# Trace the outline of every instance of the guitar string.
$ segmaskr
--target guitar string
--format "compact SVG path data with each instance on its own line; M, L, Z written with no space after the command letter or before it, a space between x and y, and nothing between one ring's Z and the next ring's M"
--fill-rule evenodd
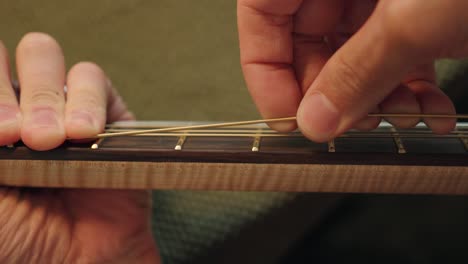
M229 130L216 129L212 130L188 130L174 131L173 135L181 135L185 134L190 133L190 135L194 134L199 134L208 133L212 134L216 133L223 134L233 134L233 135L237 134L262 133L262 135L269 134L278 134L278 132L273 130ZM397 133L402 134L433 134L433 132L429 130L422 130L417 128L413 130L408 129L393 131L372 131L367 133L377 134L393 134ZM109 129L105 131L108 133L114 133L132 131L137 131L139 130L131 129L126 130L124 129ZM468 131L459 130L455 130L447 134L454 134L458 135L463 134L468 134ZM362 134L367 132L365 131L349 131L345 134ZM297 131L286 133L282 133L285 134L292 135L297 134L301 134L301 132ZM155 133L146 133L143 135L156 135ZM159 133L159 135L164 133Z
M193 129L214 128L252 124L269 123L281 122L290 121L295 121L297 117L285 117L287 118L282 118L266 119L234 122L218 123L198 125L184 126L172 127L164 128L148 129L131 131L112 133L102 133L97 135L96 138L102 138L120 136L127 136L132 135L152 133L169 132Z
M468 119L468 114L459 114L455 115L441 114L368 114L367 117L373 117L388 118L392 117L397 118L447 118L464 119ZM255 123L251 123L251 121L235 122L240 124L237 126L241 126L247 128L253 128L258 129L258 126L248 126L248 124L253 124L253 125L261 123L275 122L284 121L295 121L296 117L288 117L283 119L289 119L287 120L281 120L277 121L270 119L255 120L254 119ZM163 128L162 126L136 125L125 125L125 126L118 124L107 124L105 128L117 129L121 128L134 129L150 129ZM245 122L247 124L241 124ZM221 125L223 124L219 123ZM150 122L152 121L147 121Z
M103 138L121 136L127 136L152 133L170 132L187 130L194 129L214 128L238 126L254 124L260 124L265 123L265 124L281 122L291 121L295 121L297 117L284 117L286 118L281 118L265 119L234 122L219 123L198 125L184 126L170 127L164 128L146 129L127 131L121 132L103 133L99 134L94 138ZM387 117L410 118L456 118L454 119L468 118L468 115L464 114L455 115L441 114L368 114L369 117Z
M178 137L182 136L191 137L260 137L264 138L269 137L278 137L301 138L305 137L301 134L283 134L279 133L275 134L247 133L232 134L224 133L200 133L192 134L172 133L150 133L131 135L137 137L151 137L155 136L170 137ZM344 134L337 137L338 138L395 138L393 137L407 138L468 138L468 134L457 135L453 134L449 135L422 134L410 134L392 133L384 134L362 133L357 133L355 134Z

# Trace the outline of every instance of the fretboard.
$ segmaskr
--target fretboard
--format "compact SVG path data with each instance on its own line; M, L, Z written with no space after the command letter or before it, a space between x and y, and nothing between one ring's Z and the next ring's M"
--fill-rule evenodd
M435 135L422 124L413 129L400 130L384 123L372 132L350 131L328 143L315 143L305 138L297 131L285 134L275 132L262 125L183 131L103 138L95 142L80 144L67 143L57 149L45 152L32 151L20 143L0 149L0 168L12 174L0 176L0 184L35 186L66 187L133 188L243 190L318 191L407 193L468 193L468 162L467 158L468 140L468 124L458 122L456 130L447 135ZM107 126L106 132L110 133L173 126L186 125L179 123L155 122L123 122ZM21 168L35 163L45 171L35 173L25 170L26 176L14 176L21 173ZM143 174L144 182L130 183L137 173ZM247 177L263 181L249 186ZM106 177L107 181L94 178L94 184L89 177ZM115 177L120 183L113 182L111 173L120 175ZM327 185L327 176L330 183L344 181L339 184ZM343 184L356 182L360 182L362 186ZM65 182L66 177L74 177L73 181ZM382 180L382 185L378 187L378 179ZM413 182L411 186L406 186L407 181ZM68 173L67 166L74 172ZM387 185L390 178L393 185ZM210 173L213 178L210 184ZM95 172L100 167L102 171ZM280 179L284 176L290 179ZM420 184L414 179L420 179Z

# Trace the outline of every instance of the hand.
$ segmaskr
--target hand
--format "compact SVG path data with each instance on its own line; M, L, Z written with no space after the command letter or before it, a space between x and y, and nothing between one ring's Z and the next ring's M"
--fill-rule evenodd
M158 263L159 259L150 229L150 198L147 192L141 191L58 189L26 189L3 187L0 191L0 263ZM46 150L59 146L66 138L79 139L92 137L104 129L105 123L134 118L111 85L104 73L97 65L86 62L75 65L66 76L64 58L60 47L54 39L47 35L39 33L30 33L23 38L17 48L17 70L21 87L19 104L11 84L6 48L0 42L0 144L5 145L21 139L31 148L37 150ZM65 78L68 90L65 101L64 89Z
M349 1L339 0L238 0L238 21L242 67L248 87L262 115L266 118L293 116L297 114L299 128L306 136L315 141L325 141L335 137L352 127L364 130L374 129L381 120L377 118L365 118L369 112L400 113L423 113L454 114L455 110L451 101L437 86L435 81L434 60L444 57L456 58L468 55L468 30L467 1L447 0L443 1L429 0L353 0ZM447 133L453 129L456 120L425 118L425 122L437 133ZM388 118L388 121L399 127L411 127L421 120L414 118ZM273 126L277 130L286 131L294 129L296 124L287 123Z

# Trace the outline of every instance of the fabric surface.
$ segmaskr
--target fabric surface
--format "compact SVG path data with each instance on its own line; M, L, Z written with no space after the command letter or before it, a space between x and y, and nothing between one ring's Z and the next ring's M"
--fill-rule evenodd
M153 214L153 229L165 263L187 263L211 247L238 232L245 225L264 215L270 210L281 207L289 202L294 198L296 194L276 193L249 193L215 192L165 191L154 191L153 196L154 205Z

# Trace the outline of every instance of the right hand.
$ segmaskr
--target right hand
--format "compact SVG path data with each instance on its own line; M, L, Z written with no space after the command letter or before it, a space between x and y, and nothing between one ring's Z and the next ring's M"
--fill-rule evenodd
M468 1L450 0L299 0L284 1L280 0L238 0L238 18L242 67L248 87L263 117L271 118L297 115L297 122L302 132L311 139L317 141L326 141L339 135L353 126L365 130L375 128L381 120L377 118L365 118L369 112L398 113L426 113L455 114L455 109L451 101L437 86L435 80L434 61L439 58L459 58L468 55ZM444 119L426 118L425 122L437 133L446 133L452 130L455 124L455 119ZM389 118L388 121L399 127L411 127L418 122L419 118ZM295 124L273 124L277 130L287 131L295 128ZM325 36L329 41L323 42Z

